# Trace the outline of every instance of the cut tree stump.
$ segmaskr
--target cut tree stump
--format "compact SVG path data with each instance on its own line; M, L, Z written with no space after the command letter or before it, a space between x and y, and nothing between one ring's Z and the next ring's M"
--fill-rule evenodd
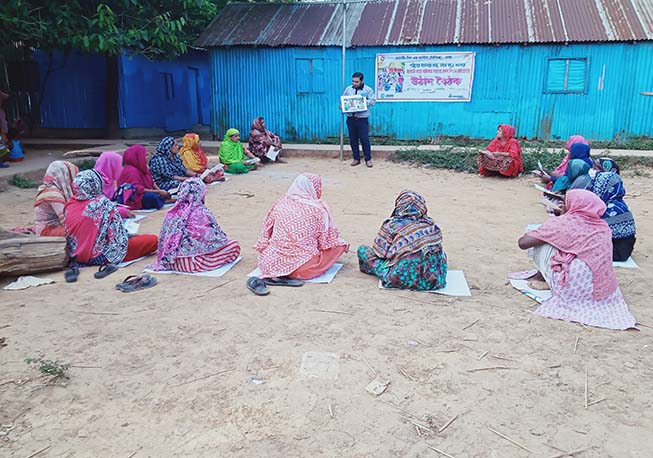
M0 276L16 276L48 271L63 270L68 264L68 257L65 237L45 237L24 235L0 230Z

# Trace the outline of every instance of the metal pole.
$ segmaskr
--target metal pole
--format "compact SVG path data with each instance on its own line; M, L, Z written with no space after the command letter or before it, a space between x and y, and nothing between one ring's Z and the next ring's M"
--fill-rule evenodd
M342 3L343 8L342 9L342 82L341 87L344 88L345 86L345 80L346 76L345 71L346 49L346 0L343 0ZM340 143L340 160L343 161L344 159L344 131L345 117L344 113L341 113Z

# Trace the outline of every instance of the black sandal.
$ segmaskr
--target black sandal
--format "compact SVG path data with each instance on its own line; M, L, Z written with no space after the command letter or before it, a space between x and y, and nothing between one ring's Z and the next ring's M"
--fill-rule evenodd
M70 267L65 273L65 281L68 283L72 283L77 281L80 272L78 267Z
M263 279L266 285L273 286L283 286L296 287L300 287L304 284L304 280L292 279L286 276L279 277L267 278Z
M114 264L105 264L107 265L102 265L94 275L95 279L101 279L106 277L112 273L113 273L119 268Z
M123 292L133 292L145 289L151 288L157 284L157 279L148 274L145 274L140 276L133 276L129 277L123 282L117 285L116 284L116 288Z
M270 292L266 285L264 281L257 277L250 277L247 281L247 288L255 294L255 295L262 296L268 295Z

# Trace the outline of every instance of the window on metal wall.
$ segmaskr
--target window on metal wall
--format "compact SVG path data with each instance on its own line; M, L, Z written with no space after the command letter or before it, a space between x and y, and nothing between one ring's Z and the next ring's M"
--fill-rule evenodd
M587 82L587 72L588 62L587 58L549 58L547 64L547 68L544 92L548 93L577 94L581 94L586 92Z
M295 61L295 80L297 83L297 93L325 93L324 58L297 58Z
M171 100L175 98L174 86L173 73L168 73L162 72L161 74L162 78L164 94L166 100Z

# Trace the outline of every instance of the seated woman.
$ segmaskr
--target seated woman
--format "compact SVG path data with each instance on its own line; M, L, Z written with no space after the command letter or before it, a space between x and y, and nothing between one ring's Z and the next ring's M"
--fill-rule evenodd
M361 272L374 275L380 278L384 287L419 290L436 290L446 286L447 258L442 246L442 237L441 230L427 214L426 202L422 196L409 190L405 190L400 193L395 202L395 208L390 218L386 219L381 227L372 247L362 246L358 248L359 265Z
M43 179L43 183L38 189L34 206L34 214L35 224L34 231L36 235L45 236L65 236L64 219L64 210L65 204L69 201L73 194L72 183L79 170L75 164L67 161L54 161L48 167Z
M584 161L580 159L572 159L568 162L565 174L556 180L552 188L552 192L563 193L571 189L587 189L591 184L591 178L589 174L591 167Z
M264 162L269 162L270 160L267 155L270 148L271 147L279 151L276 162L284 163L285 161L279 157L281 154L282 148L282 144L279 136L266 129L265 121L263 117L256 117L252 124L249 136L249 151Z
M515 132L515 128L506 124L502 124L498 126L496 138L489 143L485 151L480 151L478 157L479 174L482 176L488 176L494 173L498 173L504 176L511 177L515 177L523 172L522 150L517 140L513 138Z
M636 231L634 218L628 206L623 200L626 191L619 173L619 167L611 158L600 158L595 161L595 169L597 173L592 182L590 190L600 198L607 206L602 218L610 227L612 234L613 261L621 262L625 261L631 256L636 240Z
M568 141L565 146L568 153L563 159L559 165L553 171L549 173L544 172L540 172L540 178L543 183L547 184L547 189L551 189L553 185L557 179L565 174L570 157L571 147L574 144L579 143L589 145L585 138L579 135L574 135L569 137Z
M199 175L203 174L209 166L208 159L201 146L199 135L192 133L187 133L182 140L182 145L179 154L183 161L185 168ZM204 181L207 183L211 183L215 181L224 181L224 172L220 169L215 172L211 172L204 177Z
M342 239L327 205L321 201L322 183L320 176L308 173L300 175L296 178L286 194L279 199L269 211L264 222L261 234L255 246L258 256L258 266L261 271L261 276L267 284L278 284L277 280L284 281L286 277L303 280L317 277L325 273L349 248L349 244Z
M636 320L630 312L618 287L616 277L612 267L612 238L609 226L601 218L606 208L605 204L592 192L584 190L570 190L566 195L561 216L549 219L540 227L523 235L519 240L518 245L522 249L534 248L534 263L544 281L550 286L552 297L541 304L534 314L546 317L581 323L586 325L619 330L629 329L635 326Z
M246 173L257 168L256 163L249 162L256 157L246 148L244 148L240 140L240 134L237 129L231 128L225 134L219 150L219 155L221 163L225 165L225 170L227 173L238 174Z
M119 187L122 194L121 203L128 205L130 209L134 210L147 209L160 209L170 197L168 192L159 188L155 183L147 166L147 152L144 146L140 145L133 145L126 150L123 155L123 168L118 180Z
M103 152L96 161L94 168L101 176L103 183L103 193L109 200L113 200L116 194L117 188L116 184L121 176L122 171L123 157L119 154L115 152ZM123 218L127 218L131 216L129 209L122 207L118 207L119 213Z
M176 204L167 214L163 222L159 238L159 247L157 263L151 267L155 270L172 270L184 272L200 272L214 270L237 259L240 253L240 246L237 241L229 239L218 224L210 210L204 204L206 187L202 180L194 178L183 182L180 188Z
M189 177L194 177L198 175L194 172L186 169L182 159L179 155L179 144L175 141L173 137L164 137L157 147L156 152L149 162L149 166L152 177L159 189L167 191L174 188L178 188L181 183Z
M129 238L115 204L105 197L102 191L103 187L102 180L98 172L94 170L87 170L78 173L73 182L74 194L65 207L65 225L68 248L71 259L71 265L76 266L115 264L125 261L129 261L153 253L157 250L157 235L137 235Z

